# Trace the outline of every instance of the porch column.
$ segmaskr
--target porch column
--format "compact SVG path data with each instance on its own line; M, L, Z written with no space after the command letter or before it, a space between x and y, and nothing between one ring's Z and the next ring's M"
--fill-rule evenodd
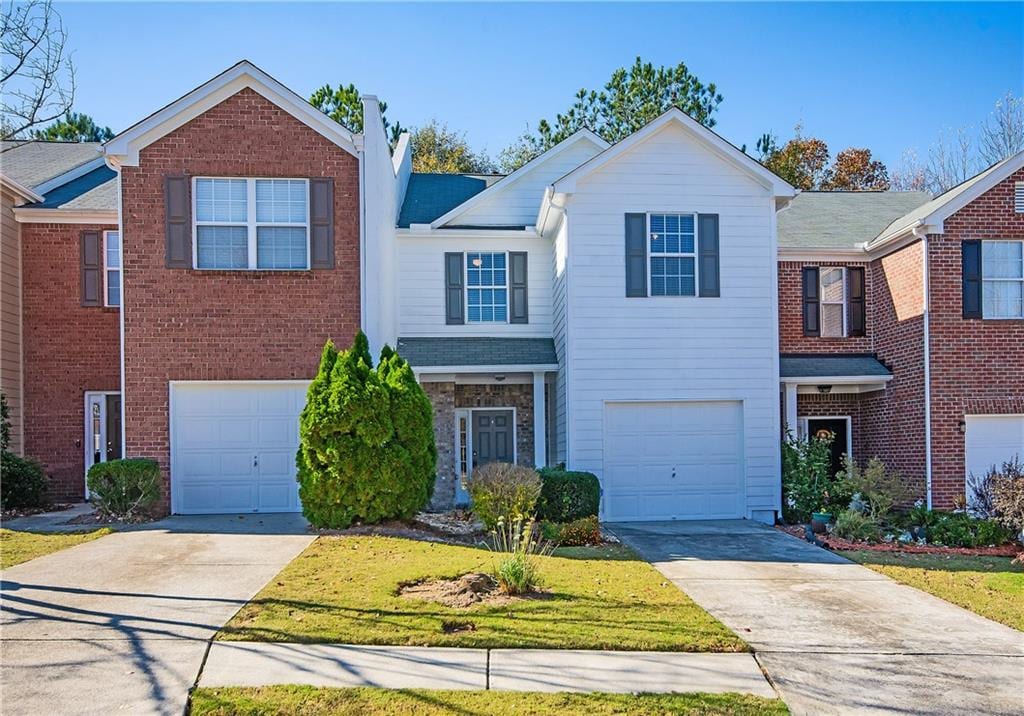
M798 430L797 387L797 383L784 383L785 397L785 421L784 430L792 431L794 438L797 434Z
M541 467L546 466L546 409L545 386L545 372L536 370L533 374L533 423L534 445L534 462L536 466Z

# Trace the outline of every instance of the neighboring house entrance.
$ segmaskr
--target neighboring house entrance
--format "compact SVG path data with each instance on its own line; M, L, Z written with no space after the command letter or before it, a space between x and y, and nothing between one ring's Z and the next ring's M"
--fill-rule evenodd
M1024 462L1024 415L985 415L965 416L965 474L968 482L972 475L980 478L993 466L1000 467L1016 455ZM970 495L969 486L966 494Z
M491 462L499 462L514 463L514 415L512 410L473 410L472 415L473 426L472 435L473 448L472 463L473 467L478 467Z
M831 434L833 438L831 445L831 455L830 474L833 476L844 469L844 455L850 454L850 417L830 417L828 418L808 418L806 426L805 435L809 438L813 437L826 438Z
M171 465L172 512L202 514L264 512L295 512L301 510L296 479L295 458L299 443L298 419L305 402L308 383L304 381L259 382L201 382L171 383L170 390Z
M121 396L119 392L97 392L85 393L85 462L86 476L91 465L109 460L121 458L122 434Z
M742 405L739 401L705 402L670 402L606 403L604 420L603 518L609 521L740 518L746 516Z

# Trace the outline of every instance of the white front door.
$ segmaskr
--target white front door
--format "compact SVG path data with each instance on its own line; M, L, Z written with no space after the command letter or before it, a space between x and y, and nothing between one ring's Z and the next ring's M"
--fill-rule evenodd
M305 402L308 382L264 382L246 383L175 383L171 385L171 466L172 512L184 514L270 512L294 512L300 510L295 462L299 442L298 419Z
M739 518L746 516L742 418L741 402L718 402L668 402L608 403L605 407L603 493L603 517L608 521Z
M980 478L985 475L992 466L1000 467L1015 456L1024 461L1024 415L977 415L965 417L966 426L965 445L965 476L969 482L972 475Z

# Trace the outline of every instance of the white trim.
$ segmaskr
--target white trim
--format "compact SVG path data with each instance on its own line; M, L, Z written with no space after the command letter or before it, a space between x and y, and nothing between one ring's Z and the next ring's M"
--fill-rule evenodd
M118 210L84 210L50 209L30 207L15 207L13 211L16 219L19 223L46 223L69 224L99 224L112 225L118 223Z
M500 374L517 373L531 373L541 371L558 371L558 364L524 364L520 365L478 365L456 366L412 366L415 375L468 373L477 374L485 374L496 373Z
M863 384L884 383L893 379L892 375L867 375L863 376L832 376L816 377L812 376L792 377L783 377L779 380L784 384L810 385L814 386L821 385L844 385Z
M140 150L210 109L245 88L251 89L355 157L361 149L362 137L353 133L315 108L307 101L247 60L243 60L119 134L104 144L104 152L120 165L138 166Z
M103 303L104 307L120 308L121 303L123 302L120 295L123 287L123 278L121 262L121 236L119 230L102 230L103 244ZM109 267L107 263L107 248L108 236L111 234L118 234L118 252L119 266L115 268ZM119 274L119 304L112 304L109 301L109 286L108 275L110 271L117 271Z
M463 473L461 469L461 451L463 447L459 424L461 419L466 421L466 468L465 475L467 479L472 470L472 427L471 410L467 408L455 408L454 413L454 427L455 449L453 465L453 469L455 484L455 505L468 504L468 492L461 488ZM465 501L460 501L460 491L467 495Z
M848 301L847 278L847 270L845 266L818 266L819 278L819 318L820 338L848 338ZM840 336L829 336L824 333L824 305L840 305L842 309L842 327ZM824 272L840 271L841 276L842 298L840 302L825 300Z
M428 225L433 229L439 228L486 200L498 192L517 182L526 174L534 168L556 156L585 139L589 141L603 151L609 148L609 144L597 134L587 128L583 128L537 156L511 173L498 180L470 198L433 221Z
M90 495L87 483L87 475L92 464L91 460L93 456L92 442L95 436L92 430L91 411L90 406L95 401L100 405L100 450L102 454L101 462L105 462L107 450L106 420L107 418L106 397L112 395L121 395L120 391L97 391L89 390L84 392L84 437L83 441L84 455L84 469L83 480L85 484L85 496L87 500ZM121 446L121 453L124 457L123 447L125 430L123 420L123 397L122 399ZM95 400L100 397L102 400Z
M922 294L923 334L924 392L926 471L926 507L931 511L933 504L933 492L932 487L933 481L931 393L930 346L930 269L929 258L930 244L927 233L919 229L914 229L912 233L916 238L920 238L922 242Z
M796 189L762 165L714 132L691 118L675 106L671 108L640 129L586 162L553 183L553 193L575 193L579 180L626 152L671 122L679 125L695 138L701 141L722 158L751 176L763 186L771 190L776 197L795 197Z
M499 238L506 239L533 238L541 235L535 226L527 226L521 229L455 228L442 227L435 229L428 224L412 224L407 228L396 228L395 232L398 237L417 236L430 236L440 238L454 238L468 236L480 238Z
M15 180L0 170L0 183L13 193L31 202L41 202L45 200L41 192L35 191Z
M867 263L871 260L863 248L852 248L844 249L788 247L780 246L778 250L778 260L788 262L807 262L811 263L824 262L846 263L850 262Z
M119 373L121 394L122 456L128 457L127 446L126 396L125 362L125 292L124 255L124 239L122 213L122 176L120 166L113 169L116 173L117 215L117 225L120 238L119 244L121 271L121 305L118 312L119 350Z
M986 247L996 243L1019 244L1024 254L1024 239L985 238L981 242L981 266L982 300L981 305L982 319L990 321L1000 321L1004 320L1017 321L1024 319L1024 312L1015 316L997 316L985 315L984 287L986 283L1005 283L1020 284L1024 291L1024 271L1020 277L1000 278L986 278L984 274L985 253Z
M546 374L542 371L533 372L533 403L532 407L534 443L534 467L543 467L547 466L547 414L546 391Z
M35 187L35 191L44 195L50 191L91 172L105 165L105 160L102 154L102 147L96 147L97 157L82 164L70 170L48 180Z
M847 455L851 460L855 459L853 448L852 429L852 417L848 415L832 415L824 416L813 415L799 417L799 423L801 427L802 435L805 439L809 437L809 421L826 420L846 420Z

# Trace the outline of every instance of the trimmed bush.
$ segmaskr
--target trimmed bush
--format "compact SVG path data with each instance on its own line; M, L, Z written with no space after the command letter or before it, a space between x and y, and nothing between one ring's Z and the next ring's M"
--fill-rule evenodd
M881 539L882 533L878 523L868 515L856 510L848 509L838 514L832 533L842 539L873 542Z
M48 485L42 466L33 460L21 457L10 451L10 431L9 410L5 394L0 394L0 509L6 510L44 507L47 503L46 493Z
M95 464L88 469L87 484L94 504L99 512L113 518L127 521L147 517L161 495L162 482L158 463L154 460L141 458L112 460Z
M601 493L599 479L593 474L588 472L568 471L561 467L545 467L539 471L542 483L541 493L537 505L538 519L556 522L569 522L597 515L599 510Z
M573 521L558 525L556 541L561 546L577 546L596 545L602 543L602 536L599 522L596 516L591 515Z
M511 523L517 520L533 518L537 501L541 491L541 480L536 470L507 463L494 462L475 468L467 481L467 487L472 500L472 511L484 524L490 530L494 530L500 521Z
M929 543L951 547L978 547L1003 544L1009 541L1011 535L1003 526L993 520L977 519L963 513L938 513L933 525L927 529L927 539Z
M304 516L316 527L343 529L355 522L374 523L389 519L407 519L426 506L432 493L436 468L432 407L407 362L387 346L383 349L379 367L374 370L366 336L360 331L350 349L340 353L329 340L323 349L318 372L308 389L306 405L300 417L300 447L296 457L297 475Z

